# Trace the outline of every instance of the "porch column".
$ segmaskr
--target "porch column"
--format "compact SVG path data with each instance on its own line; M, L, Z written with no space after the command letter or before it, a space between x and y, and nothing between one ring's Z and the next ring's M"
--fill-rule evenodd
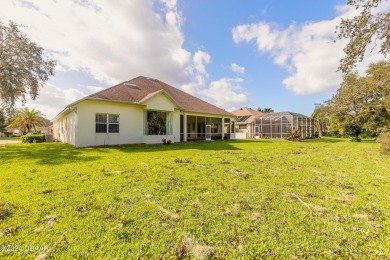
M186 113L183 113L183 142L187 142L187 117Z
M224 126L225 128L224 121L224 117L222 117L222 122L221 126L222 134L222 140L224 140Z

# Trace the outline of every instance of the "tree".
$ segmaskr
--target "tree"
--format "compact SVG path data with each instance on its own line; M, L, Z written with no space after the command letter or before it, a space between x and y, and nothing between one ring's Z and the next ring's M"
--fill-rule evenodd
M0 109L0 132L5 126L6 120L4 111L1 107Z
M345 76L341 86L333 97L322 105L317 107L313 113L312 117L321 122L328 120L329 132L345 133L354 136L354 140L358 140L361 133L367 136L376 136L387 129L390 124L390 90L389 86L390 80L390 62L385 62L381 61L370 65L366 72L366 76L361 76L357 73L350 73Z
M275 111L273 109L269 108L265 108L263 109L259 107L257 110L257 111L265 113L272 113Z
M14 127L18 128L23 132L29 132L32 130L36 131L36 127L38 126L42 126L43 124L43 117L44 115L40 112L34 109L31 110L27 108L23 108L25 109L17 109L15 112L16 115L12 118L11 117L11 122L10 127Z
M361 135L363 131L362 125L356 122L351 122L353 123L349 123L345 124L345 133L351 136L353 136L352 141L361 142L360 134Z
M43 87L50 76L54 75L56 61L43 57L44 53L44 49L28 39L19 29L18 25L10 21L7 26L0 21L0 99L3 103L3 107L10 109L14 106L16 100L20 98L24 104L27 94L30 94L31 98L35 100L38 95L39 88Z
M362 61L366 50L372 41L376 47L379 42L379 52L385 56L390 50L390 12L383 12L375 13L375 8L379 6L384 0L348 0L347 4L354 7L358 10L360 10L360 15L350 18L342 19L339 26L337 28L337 36L338 40L346 38L350 40L344 50L345 56L340 62L339 70L345 73L351 72L356 63Z
M323 136L327 135L329 126L330 126L329 117L329 107L326 103L324 104L318 104L315 109L311 116L312 119L314 119L315 126L317 130L320 137Z

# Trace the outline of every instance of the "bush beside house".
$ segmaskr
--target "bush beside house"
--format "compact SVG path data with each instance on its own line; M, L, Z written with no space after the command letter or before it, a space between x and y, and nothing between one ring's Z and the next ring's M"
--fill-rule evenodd
M28 135L23 135L21 138L23 143L37 143L44 142L45 140L45 134L26 134Z

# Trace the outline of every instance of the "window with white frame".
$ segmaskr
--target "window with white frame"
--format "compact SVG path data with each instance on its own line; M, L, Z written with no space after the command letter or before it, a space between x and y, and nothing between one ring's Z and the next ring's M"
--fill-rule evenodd
M111 114L105 114L97 113L95 117L96 128L96 133L119 133L119 115Z
M109 133L119 133L119 115L109 114L108 117L108 129Z

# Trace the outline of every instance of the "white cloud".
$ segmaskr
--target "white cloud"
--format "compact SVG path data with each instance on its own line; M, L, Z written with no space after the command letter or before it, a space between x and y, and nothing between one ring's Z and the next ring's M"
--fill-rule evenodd
M97 92L101 91L105 89L104 87L96 86L86 86L86 88L94 93Z
M318 22L309 22L302 25L291 23L287 29L279 29L277 25L269 23L264 21L256 23L236 26L232 31L232 36L235 43L248 42L254 41L259 52L270 54L275 64L283 67L292 74L283 80L284 85L298 95L305 95L333 91L338 88L342 80L342 74L336 71L340 60L344 55L343 49L346 44L346 40L333 42L336 38L335 29L339 23L341 18L350 17L354 16L358 12L353 8L349 8L345 6L336 6L338 16L331 20L326 20ZM370 62L380 59L379 55L374 53L367 54L364 62L358 66L361 72Z
M192 79L191 83L183 85L181 89L186 92L198 96L206 101L211 103L217 106L228 110L233 108L236 105L240 105L248 102L248 98L240 84L243 82L243 78L224 78L211 82L209 86L206 86L206 79L209 77L206 66L210 63L211 59L210 55L208 53L201 51L197 51L193 58L193 66L190 67L191 71ZM244 68L232 63L232 70L233 67L239 71L244 72Z
M194 54L193 59L194 65L196 69L199 73L207 76L208 75L206 71L205 65L209 64L210 62L210 55L207 53L202 51L198 51Z
M151 76L176 85L188 83L190 79L185 69L192 64L192 54L182 47L184 39L181 29L183 18L177 9L175 0L159 0L165 9L161 12L154 11L154 0L138 0L114 2L107 0L81 1L62 1L42 0L38 1L16 0L14 1L4 1L0 10L0 16L3 21L12 20L19 24L26 25L22 30L29 37L47 50L49 55L59 60L59 70L83 70L89 72L96 79L111 84L140 75Z
M207 53L203 51L198 50L194 55L193 58L193 65L190 66L186 69L188 70L188 74L191 75L191 82L188 83L181 86L181 89L186 92L190 94L195 95L199 93L201 89L205 87L206 79L209 76L207 72L206 66L210 63L211 59L210 55Z
M201 93L206 99L208 101L222 108L228 109L228 110L235 106L247 103L249 100L246 94L242 93L245 90L239 85L243 82L243 78L222 78L218 80L211 82L209 88L202 89Z
M233 63L232 65L231 63L231 69L232 71L237 73L238 74L243 74L245 72L245 68Z
M80 72L90 76L95 80L107 85L114 84L141 75L154 77L173 85L178 86L191 94L202 96L201 91L207 89L206 80L209 76L206 67L211 61L210 54L199 50L193 54L183 48L184 38L182 31L182 26L184 19L177 7L177 0L138 0L114 2L109 0L69 1L62 1L42 0L38 1L24 0L4 1L0 10L1 21L11 20L25 26L21 29L30 39L43 47L49 56L58 60L57 71L67 72L72 71ZM84 96L89 92L97 92L104 88L93 86L77 85L65 90L53 85L49 85L40 91L40 97L34 101L27 98L26 106L38 109L46 114L48 118L52 118L67 105Z
M30 97L26 97L26 101L25 106L29 108L33 108L43 113L47 119L52 119L63 109L68 105L86 96L87 94L79 90L74 88L62 89L48 83L39 93L40 93L36 100L32 100ZM21 101L16 104L17 107L22 107Z

